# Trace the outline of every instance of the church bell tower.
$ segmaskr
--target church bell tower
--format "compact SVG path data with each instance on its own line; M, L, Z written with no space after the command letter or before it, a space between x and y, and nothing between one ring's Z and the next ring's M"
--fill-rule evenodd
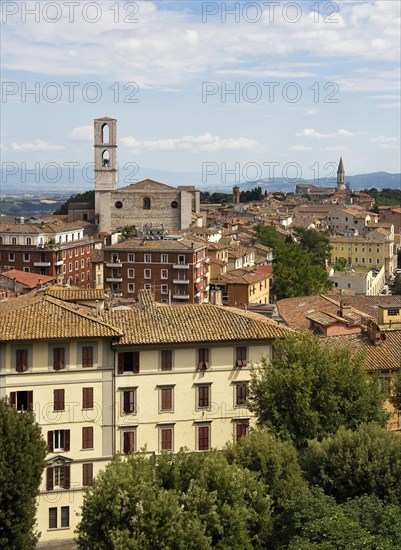
M95 201L95 212L100 231L106 230L109 224L110 210L110 192L117 190L118 184L117 149L117 120L109 117L94 119L94 179Z
M345 191L346 189L345 176L345 172L342 158L341 156L339 163L337 174L337 191Z

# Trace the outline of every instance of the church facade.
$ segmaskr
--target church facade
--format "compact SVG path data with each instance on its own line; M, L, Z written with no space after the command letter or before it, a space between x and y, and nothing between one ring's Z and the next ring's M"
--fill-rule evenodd
M94 119L94 151L95 173L95 214L99 232L113 233L129 226L135 226L140 232L145 225L152 223L156 225L163 224L164 229L171 232L187 228L192 224L192 213L200 213L200 193L192 186L184 186L174 187L148 179L118 189L117 139L117 120L106 117Z

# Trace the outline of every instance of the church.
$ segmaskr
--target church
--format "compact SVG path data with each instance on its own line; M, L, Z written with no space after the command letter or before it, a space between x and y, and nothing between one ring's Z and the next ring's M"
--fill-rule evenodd
M170 232L184 229L190 226L192 222L192 214L200 212L200 194L194 186L182 186L174 187L148 179L118 189L117 136L117 120L108 117L94 119L95 209L95 216L99 232L112 233L129 226L135 226L137 230L141 232L145 225L152 223L158 225L163 224L164 229Z
M296 187L296 191L295 191L297 195L303 195L305 194L318 198L325 195L335 195L344 196L348 194L350 190L349 185L345 180L345 171L343 161L341 156L339 163L337 173L337 183L336 187L329 187L317 186L311 183L305 184L297 184Z

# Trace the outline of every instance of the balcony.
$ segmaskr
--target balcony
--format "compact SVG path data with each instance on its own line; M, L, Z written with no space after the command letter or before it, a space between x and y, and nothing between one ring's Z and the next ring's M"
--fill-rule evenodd
M106 282L111 283L121 283L123 281L122 277L106 277Z
M121 268L122 266L122 261L120 260L115 260L117 261L107 262L106 263L106 267L111 268Z
M189 264L174 264L173 267L173 269L189 269Z
M204 263L209 263L210 259L209 257L206 257L204 261L206 262Z
M32 264L36 267L49 267L51 266L51 262L35 262Z
M200 283L201 279L200 277L197 277L194 282L196 284Z
M173 299L180 300L188 300L189 298L189 294L175 293L173 295Z
M189 284L189 279L183 279L177 278L179 279L173 279L173 283L176 284Z
M64 260L58 260L56 261L55 261L54 265L57 266L62 266L64 264Z

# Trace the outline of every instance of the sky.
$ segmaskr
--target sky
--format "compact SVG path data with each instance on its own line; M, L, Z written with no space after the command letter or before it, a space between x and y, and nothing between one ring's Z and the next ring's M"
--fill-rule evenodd
M3 173L33 169L44 175L56 165L84 170L93 162L93 118L108 116L118 120L118 151L120 187L134 180L139 168L142 175L153 170L188 174L189 184L220 182L222 190L231 182L273 177L301 178L313 181L333 176L341 155L348 175L380 171L400 173L400 2L394 0L362 1L251 1L231 2L170 0L148 1L79 1L66 0L42 2L2 0L1 149Z

